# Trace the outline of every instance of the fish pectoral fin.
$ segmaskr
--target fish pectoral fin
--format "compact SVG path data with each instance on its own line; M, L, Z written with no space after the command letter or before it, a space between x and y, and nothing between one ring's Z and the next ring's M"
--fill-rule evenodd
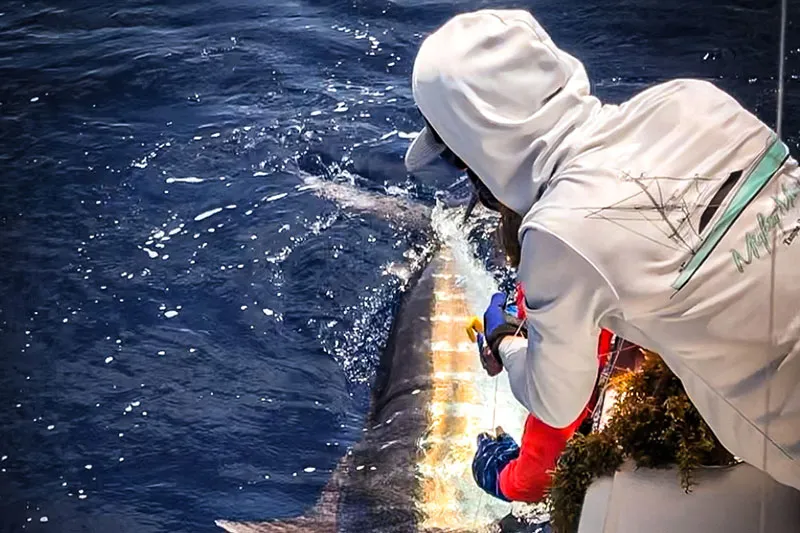
M315 517L302 517L283 520L279 520L258 522L239 522L224 520L215 520L216 525L229 533L335 533L335 524L331 521L322 520Z

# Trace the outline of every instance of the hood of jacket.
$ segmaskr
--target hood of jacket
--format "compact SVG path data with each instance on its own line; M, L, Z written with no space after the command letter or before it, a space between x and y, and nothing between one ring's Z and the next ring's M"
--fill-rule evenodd
M523 216L539 197L553 174L569 155L571 144L568 139L601 105L590 93L590 84L582 63L556 46L541 26L529 12L521 10L483 10L456 16L424 40L415 61L412 78L413 95L419 109L448 147L474 171L501 202Z

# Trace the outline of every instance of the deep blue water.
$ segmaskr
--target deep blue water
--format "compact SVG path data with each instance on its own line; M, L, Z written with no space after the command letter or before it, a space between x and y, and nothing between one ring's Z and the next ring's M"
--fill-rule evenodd
M340 455L359 438L371 379L399 299L401 282L386 272L386 265L424 244L425 236L367 215L348 212L299 188L301 172L332 178L350 173L360 188L378 192L399 188L425 204L453 177L439 168L412 180L401 168L407 133L420 127L408 86L414 53L423 35L457 12L488 6L526 6L534 11L561 46L583 59L600 97L615 103L656 82L682 75L713 80L769 123L775 122L778 3L751 0L526 2L399 0L189 1L4 1L0 7L0 260L0 531L119 532L213 532L215 518L264 518L296 515L312 506ZM789 28L785 136L794 150L800 134L800 41ZM800 5L792 1L790 23L800 19Z

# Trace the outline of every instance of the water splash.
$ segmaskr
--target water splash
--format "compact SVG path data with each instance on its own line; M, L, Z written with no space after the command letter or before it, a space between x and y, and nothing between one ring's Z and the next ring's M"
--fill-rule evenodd
M449 378L472 391L467 405L453 403L451 397L445 402L430 406L435 410L443 410L454 416L468 420L464 435L449 436L450 440L473 440L480 431L491 431L499 425L520 443L527 412L512 394L506 374L491 378L482 370L478 361L477 347L470 347L464 332L464 347L461 342L449 348L473 353L473 358L462 370L460 374ZM469 241L466 229L461 222L464 208L446 209L437 204L432 213L432 225L442 246L447 250L454 276L453 285L461 290L470 314L481 315L492 293L498 291L498 284L495 278L478 258L477 248ZM513 510L508 504L486 495L475 485L471 477L470 464L475 449L474 444L467 448L450 441L449 449L462 449L462 455L450 454L435 466L436 472L429 473L433 478L446 480L448 484L457 487L460 494L457 513L462 521L466 521L473 526L485 525ZM463 329L467 324L458 324L458 318L446 316L447 328ZM469 454L463 457L463 450L469 450ZM533 515L542 514L540 510Z
M498 282L479 259L477 251L467 238L465 229L460 222L464 212L462 208L452 209L445 209L441 204L437 204L432 213L432 225L437 236L452 252L459 277L458 284L465 292L470 313L481 316L491 295L499 290Z

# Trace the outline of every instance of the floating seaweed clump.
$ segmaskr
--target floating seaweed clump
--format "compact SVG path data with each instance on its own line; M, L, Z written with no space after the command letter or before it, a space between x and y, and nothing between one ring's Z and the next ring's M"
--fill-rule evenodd
M681 486L690 493L693 482L692 474L699 466L728 465L735 463L734 457L721 445L688 397L680 381L657 355L648 352L639 370L626 373L614 379L612 385L618 393L618 399L612 410L608 423L602 431L586 435L576 434L568 443L556 466L549 493L551 524L558 533L575 532L586 492L593 481L600 477L611 475L629 458L637 467L656 468L678 467Z

